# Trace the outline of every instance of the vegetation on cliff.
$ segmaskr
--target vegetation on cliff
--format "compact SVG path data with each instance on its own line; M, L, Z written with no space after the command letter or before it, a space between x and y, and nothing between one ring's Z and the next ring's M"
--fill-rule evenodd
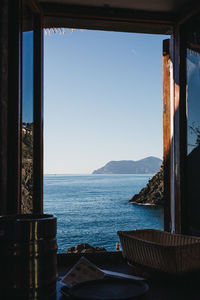
M21 190L22 188L21 205L21 212L24 213L29 214L27 213L32 213L33 207L33 123L23 123L22 126L22 185Z

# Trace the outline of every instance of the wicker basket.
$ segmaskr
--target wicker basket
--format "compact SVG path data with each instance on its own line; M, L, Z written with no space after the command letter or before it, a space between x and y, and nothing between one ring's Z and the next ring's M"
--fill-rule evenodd
M153 270L165 272L173 274L179 274L184 273L190 271L195 271L200 270L200 238L176 234L172 234L167 232L151 229L143 229L145 230L123 231L118 231L122 247L123 256L131 263L150 268Z

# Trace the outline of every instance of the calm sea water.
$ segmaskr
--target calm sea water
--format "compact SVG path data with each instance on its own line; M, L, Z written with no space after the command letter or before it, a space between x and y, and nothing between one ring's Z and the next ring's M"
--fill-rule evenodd
M153 175L137 175L132 175L44 175L44 209L45 213L54 214L57 218L57 232L58 252L66 252L66 249L75 245L82 243L88 243L94 246L104 247L110 251L114 251L116 242L119 241L117 234L117 230L130 230L140 228L152 228L163 229L163 210L148 207L134 205L127 202L134 194L139 192Z

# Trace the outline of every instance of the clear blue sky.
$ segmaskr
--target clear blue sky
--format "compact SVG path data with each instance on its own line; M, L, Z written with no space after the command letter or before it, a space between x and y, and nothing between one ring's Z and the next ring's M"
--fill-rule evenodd
M45 124L44 130L45 136L45 147L44 152L45 164L44 172L55 174L90 173L95 169L101 167L110 160L137 160L149 156L154 156L162 158L162 40L168 36L83 30L77 30L72 33L68 32L64 35L46 35L44 40L45 46L44 82Z
M33 31L26 31L28 32L23 32L23 88L22 93L23 97L22 122L28 123L32 123L33 121L33 83L34 85L33 78L33 40L34 36L33 35Z

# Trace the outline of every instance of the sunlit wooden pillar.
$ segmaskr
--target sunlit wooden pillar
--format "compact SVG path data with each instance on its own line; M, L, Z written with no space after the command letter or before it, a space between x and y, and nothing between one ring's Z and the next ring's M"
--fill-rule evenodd
M171 185L170 176L171 170L170 166L171 156L171 107L170 99L171 101L170 94L170 64L171 60L170 55L170 39L163 40L163 151L164 185L164 229L167 231L171 231L171 193Z

